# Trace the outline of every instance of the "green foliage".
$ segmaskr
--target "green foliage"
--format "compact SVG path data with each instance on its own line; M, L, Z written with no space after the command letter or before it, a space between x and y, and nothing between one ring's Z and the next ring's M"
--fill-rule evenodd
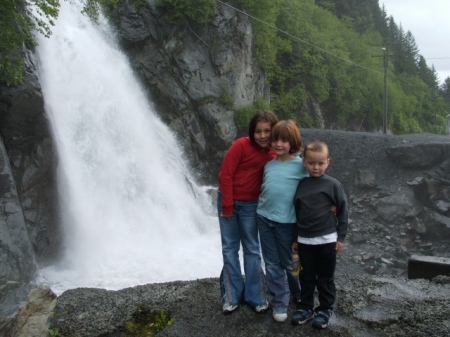
M116 8L120 0L84 0L84 5L81 12L87 15L96 22L97 22L98 18L100 14L101 10L103 10L108 14L115 8Z
M23 82L23 46L32 46L36 44L33 34L35 28L40 33L47 37L51 35L51 29L58 14L59 4L59 0L2 0L0 7L0 81L4 82L8 85L14 85Z
M382 46L388 49L388 128L392 133L425 132L445 133L445 118L450 112L450 77L440 87L435 69L427 65L425 58L419 54L419 48L410 32L404 32L375 0L229 0L231 5L250 15L255 40L258 63L265 71L267 84L271 89L272 109L282 118L293 118L303 127L320 127L320 121L308 113L308 105L318 104L328 127L359 131L379 131L383 123L384 71ZM60 0L2 0L0 7L0 81L10 85L19 84L23 78L23 47L35 45L34 30L48 37L58 13ZM177 24L187 19L206 24L214 16L216 0L160 0L157 5L164 9L170 22ZM121 0L82 0L83 12L96 20L101 9L109 13ZM251 117L264 103L258 102L253 106L240 108L235 116L238 129L245 130ZM200 104L217 101L232 110L234 102L228 88L224 88L220 97L206 96L199 100ZM132 0L134 4L145 3L146 0Z
M128 335L136 337L148 337L155 336L157 332L163 330L164 328L173 324L173 320L167 315L164 309L162 309L158 312L152 309L148 308L144 306L139 306L133 314L131 319L124 324L124 328Z
M439 88L436 72L433 67L429 68L424 59L418 53L419 48L410 32L404 32L375 0L281 0L275 1L233 0L231 4L261 20L251 19L256 42L259 64L266 70L266 77L271 90L272 107L280 118L293 118L303 127L320 127L319 120L308 114L307 106L313 103L319 104L328 127L359 131L380 131L383 124L384 68L382 47L387 47L389 52L387 91L388 95L388 130L395 133L424 132L444 132L444 119L450 108L449 81ZM238 125L244 124L241 116L237 114Z
M195 21L201 23L205 23L209 22L212 18L215 12L215 0L161 0L158 2L158 6L168 11L167 12L168 21L173 24L177 24L183 21L187 18Z
M233 0L228 2L243 11L244 11L259 20L252 20L252 24L255 35L255 42L257 49L256 51L259 65L267 71L267 76L270 80L272 68L276 66L276 58L279 47L280 41L274 28L275 26L282 0Z
M442 96L445 101L450 104L450 77L447 77L444 81L439 90L440 90Z
M280 119L293 119L300 123L304 127L311 127L310 123L306 123L306 122L300 119L300 117L305 109L304 108L308 99L308 93L302 85L298 85L290 90L286 94L278 95L273 95L272 99L272 105L273 109L277 114Z
M48 331L48 336L51 337L55 337L59 336L60 332L60 329L58 328L49 328Z
M228 109L232 109L234 105L234 100L230 93L228 84L223 88L221 96L219 97L212 95L206 95L202 97L198 100L198 104L202 105L211 103L216 102L218 102L223 105Z
M223 88L222 94L221 94L219 102L223 105L228 109L232 109L234 104L234 100L230 93L229 87L228 85Z
M247 129L248 131L248 126L251 119L258 111L263 110L269 110L269 104L268 104L262 100L258 100L254 105L247 106L239 108L235 116L236 129L237 128L239 133L244 133Z
M201 97L198 101L198 103L201 105L212 103L215 102L219 100L219 98L213 95L208 95Z
M23 50L24 46L29 47L37 45L34 35L35 31L43 35L48 38L51 34L51 29L54 25L59 13L60 0L2 0L0 6L0 82L4 82L7 85L18 85L23 81L24 71L23 65L24 59ZM105 9L107 12L114 8L120 0L82 0L82 12L90 16L92 19L97 20L101 8ZM132 0L135 4L144 0Z

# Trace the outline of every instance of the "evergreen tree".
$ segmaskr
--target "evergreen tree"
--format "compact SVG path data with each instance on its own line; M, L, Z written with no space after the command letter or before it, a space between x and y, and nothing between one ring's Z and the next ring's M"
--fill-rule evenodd
M442 84L440 88L440 91L444 100L450 105L450 77L447 77ZM449 112L450 114L450 111Z
M410 31L406 31L408 32L402 37L402 62L404 63L403 67L403 71L404 71L411 75L417 73L417 63L419 59L419 50L414 38L414 37Z
M438 90L439 88L439 83L437 77L437 73L434 67L429 68L424 57L421 55L419 56L418 67L418 72L419 76L423 82L427 84L430 88L434 90Z

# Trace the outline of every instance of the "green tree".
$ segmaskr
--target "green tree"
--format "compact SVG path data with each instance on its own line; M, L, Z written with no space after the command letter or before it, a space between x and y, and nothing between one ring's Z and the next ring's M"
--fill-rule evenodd
M283 6L282 0L231 0L230 2L238 9L247 13L259 20L252 20L252 26L255 33L255 39L257 58L260 66L266 70L267 77L270 82L271 74L277 69L276 60L277 54L279 49L282 45L282 41L278 39L276 30L274 29L279 11L279 8Z
M434 67L429 68L424 57L420 55L417 67L418 65L418 74L422 81L426 83L429 87L435 89L433 90L437 90L439 89L439 85L437 77L437 73Z
M349 19L354 30L359 33L363 33L368 31L373 28L375 18L377 14L376 11L379 11L378 2L377 0L316 0L315 3L319 6L329 10L341 20L346 20L345 18Z
M35 29L42 34L47 37L51 35L51 29L58 14L59 4L59 0L2 0L0 7L0 81L4 82L8 85L12 85L20 83L23 79L23 47L26 46L30 47L36 44L33 34Z
M396 45L394 55L395 64L397 71L401 72L405 72L410 75L416 74L418 70L417 67L418 58L419 58L418 48L414 38L411 32L409 31L405 34L401 26L400 26L398 34L398 40L396 41Z
M442 84L440 88L441 93L444 100L449 104L450 104L450 77L447 77Z
M24 74L23 63L23 48L35 46L36 42L33 34L36 30L48 38L51 34L51 28L58 15L60 0L2 0L0 7L0 81L10 85L22 83ZM158 5L167 10L172 23L186 19L191 19L201 23L205 23L212 18L215 8L216 0L159 0ZM82 12L88 15L95 20L99 14L100 8L107 9L114 8L121 0L82 0ZM257 1L249 0L245 4L261 13L265 13L265 18L270 19L278 1L266 0ZM266 41L271 41L272 33L266 29L266 35L263 28L257 39L262 46ZM132 0L134 4L144 3L144 0ZM267 65L272 62L264 62L264 56L261 61Z
M158 6L166 10L167 10L168 20L170 22L173 24L177 24L187 19L191 19L197 22L202 23L206 23L213 18L216 3L215 0L162 0L158 2Z
M1 0L0 8L0 81L9 85L17 85L23 81L24 71L24 56L23 52L24 48L31 48L37 44L34 35L36 31L48 38L51 34L51 30L59 13L60 0ZM120 0L81 0L82 8L82 12L88 15L95 20L97 19L101 8L108 10L115 8ZM131 0L136 4L143 0Z

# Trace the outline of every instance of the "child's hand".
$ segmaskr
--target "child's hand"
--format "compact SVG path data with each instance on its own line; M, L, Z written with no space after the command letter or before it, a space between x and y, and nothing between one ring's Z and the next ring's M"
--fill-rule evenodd
M337 241L336 244L336 250L338 253L343 250L344 246L344 243Z
M291 248L292 249L292 253L298 253L298 244L299 243L296 242L292 243Z
M335 215L337 210L337 209L335 205L333 205L330 209L330 211L334 213Z
M232 218L232 214L225 214L222 212L221 211L220 216L228 220L230 220Z

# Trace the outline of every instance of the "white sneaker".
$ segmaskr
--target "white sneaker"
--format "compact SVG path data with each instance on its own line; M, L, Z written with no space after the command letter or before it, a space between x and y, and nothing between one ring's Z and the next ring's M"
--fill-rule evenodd
M278 322L285 322L287 319L287 313L278 313L274 312L273 315L274 320Z
M260 305L259 305L254 308L257 313L261 313L268 309L268 302L264 303L266 304Z
M223 306L223 312L226 313L230 313L237 309L238 305L228 304L230 303L224 303Z

